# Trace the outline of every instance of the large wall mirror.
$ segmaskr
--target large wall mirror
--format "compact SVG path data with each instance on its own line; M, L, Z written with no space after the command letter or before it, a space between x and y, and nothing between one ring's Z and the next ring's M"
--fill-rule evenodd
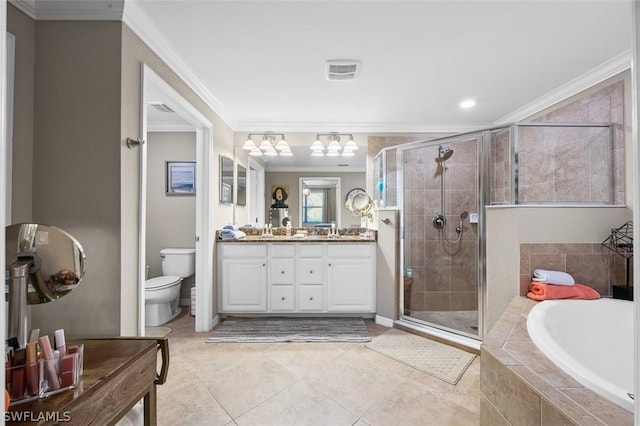
M220 156L220 162L219 166L220 174L220 202L228 204L233 203L233 186L234 178L233 174L234 168L234 163L232 159L224 156Z
M237 164L236 193L236 204L240 206L246 206L247 188L247 171L246 167L240 164Z
M300 207L300 217L299 222L301 227L330 227L332 223L340 228L341 196L341 177L300 177L299 181L300 195L299 193Z

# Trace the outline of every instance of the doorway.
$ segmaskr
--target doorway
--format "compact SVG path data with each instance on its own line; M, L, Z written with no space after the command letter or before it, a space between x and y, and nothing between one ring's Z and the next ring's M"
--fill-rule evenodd
M148 154L147 150L148 114L149 102L153 101L150 96L160 94L164 102L171 105L171 109L195 130L196 154L196 177L195 182L196 196L195 240L193 244L196 250L196 263L195 286L196 290L195 331L209 331L213 325L213 266L211 260L213 256L212 208L213 194L212 176L213 162L213 124L170 86L149 67L143 63L142 74L141 120L140 167L139 249L138 294L139 305L138 326L138 334L144 337L145 327L145 284L146 276L147 192Z

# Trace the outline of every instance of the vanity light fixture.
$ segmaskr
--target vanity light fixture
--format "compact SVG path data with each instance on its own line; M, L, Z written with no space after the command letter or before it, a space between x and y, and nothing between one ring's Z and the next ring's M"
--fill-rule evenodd
M291 156L293 155L289 146L285 138L285 135L281 133L266 132L264 133L250 133L247 138L246 142L243 144L242 149L250 151L248 155L255 156L275 156L279 155L284 156ZM252 137L262 136L262 139L259 145L256 144Z
M355 155L354 151L358 149L358 147L353 139L353 134L344 134L333 132L331 133L321 134L317 134L315 140L310 147L311 151L311 156L323 156L334 157L339 156L350 157ZM341 144L341 136L348 138L344 145ZM326 141L327 145L322 141L323 137Z

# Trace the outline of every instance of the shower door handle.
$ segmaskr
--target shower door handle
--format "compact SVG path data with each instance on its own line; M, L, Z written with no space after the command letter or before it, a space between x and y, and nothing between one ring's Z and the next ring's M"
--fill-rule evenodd
M391 222L392 221L388 218L383 218L385 219L381 219L381 220L384 224L389 225Z

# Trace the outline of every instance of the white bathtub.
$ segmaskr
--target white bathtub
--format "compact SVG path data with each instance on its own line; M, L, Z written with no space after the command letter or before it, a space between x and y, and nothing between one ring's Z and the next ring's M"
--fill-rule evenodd
M604 298L596 300L551 300L538 303L528 314L527 326L530 337L540 350L559 367L581 384L629 411L634 412L634 401L628 394L634 393L633 302Z

